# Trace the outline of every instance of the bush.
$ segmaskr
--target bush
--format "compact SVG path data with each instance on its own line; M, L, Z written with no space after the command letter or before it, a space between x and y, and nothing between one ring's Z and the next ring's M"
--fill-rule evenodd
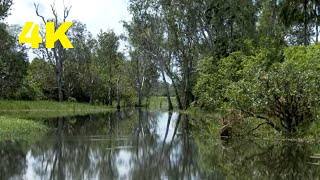
M319 106L320 70L319 62L320 56L320 45L314 45L307 47L290 47L285 50L285 58L283 63L274 63L269 67L265 66L264 55L258 54L252 58L248 58L242 62L243 68L240 73L243 77L240 81L230 84L230 87L227 91L227 96L229 97L231 106L249 115L265 119L271 124L280 126L288 132L292 133L296 132L298 127L305 125L314 120L314 115L315 109ZM275 123L271 121L276 121Z
M22 86L19 88L15 96L16 96L15 98L19 100L41 100L45 99L45 97L41 90L37 85L37 84L30 81L26 79L23 82Z
M200 103L205 105L205 107L219 109L223 112L229 112L233 110L241 113L245 120L248 116L266 120L263 122L270 125L280 131L295 133L299 127L303 127L316 119L315 112L319 106L320 86L320 45L313 45L306 47L290 47L285 49L283 60L278 60L271 59L272 55L272 51L263 48L255 51L253 55L246 55L241 52L232 53L229 57L222 59L216 64L211 57L200 62L200 77L196 87L195 91L199 96Z
M68 102L73 102L71 103L77 102L77 99L73 97L68 97Z

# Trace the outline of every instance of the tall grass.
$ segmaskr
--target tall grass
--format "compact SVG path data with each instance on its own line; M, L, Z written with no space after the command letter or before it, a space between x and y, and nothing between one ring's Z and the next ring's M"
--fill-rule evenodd
M44 101L15 101L9 100L7 101L0 101L0 111L17 111L15 110L24 111L86 111L90 110L90 111L111 109L113 107L98 105L100 106L95 106L83 103L68 102L64 102Z

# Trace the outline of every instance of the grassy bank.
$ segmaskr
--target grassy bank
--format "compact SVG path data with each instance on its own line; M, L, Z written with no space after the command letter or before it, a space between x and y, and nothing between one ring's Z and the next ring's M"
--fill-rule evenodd
M61 102L47 101L0 101L0 115L11 116L9 117L28 118L34 118L57 117L77 115L83 115L93 113L97 113L107 111L115 108L108 106L97 105L93 105L82 103L65 102L59 103Z
M82 103L64 102L62 103L50 101L0 101L0 141L11 140L25 140L30 141L42 136L50 129L41 123L41 121L34 121L42 118L48 118L68 116L78 115L82 115L103 112L114 109L113 107L96 105L96 106ZM29 120L34 119L36 120Z
M0 141L13 140L23 140L30 141L43 136L49 129L49 128L37 121L27 120L32 119L47 118L68 116L77 115L84 115L86 114L103 112L112 109L112 107L104 106L93 106L88 104L78 103L64 102L62 103L50 101L0 101Z
M46 126L40 123L38 123L34 121L29 120L10 117L2 116L0 116L0 141L4 141L8 140L13 141L25 140L30 141L36 140L36 139L41 137L46 134L49 130Z
M60 103L61 102L47 101L0 101L0 111L103 111L109 109L113 108L112 107L106 106L95 106L83 103L64 102Z

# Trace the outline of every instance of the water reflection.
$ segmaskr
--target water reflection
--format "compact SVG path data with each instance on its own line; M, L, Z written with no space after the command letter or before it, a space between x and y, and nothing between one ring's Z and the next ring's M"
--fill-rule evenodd
M47 137L42 141L32 145L27 145L16 143L0 143L0 179L108 179L232 179L259 179L263 178L282 179L315 179L319 177L320 172L316 164L318 160L309 157L316 153L318 146L314 145L278 142L264 142L237 140L230 142L224 142L219 140L199 139L191 137L190 124L188 116L177 113L149 112L140 110L130 110L102 114L45 120L46 125L56 128L55 135Z
M309 179L319 179L320 175L320 166L315 164L318 160L311 157L316 153L320 151L320 146L316 144L309 144L290 142L286 142L276 141L278 142L243 140L233 140L230 142L226 142L222 143L220 142L201 145L202 152L201 163L206 172L206 178L211 179L219 179L223 177L227 177L231 179Z

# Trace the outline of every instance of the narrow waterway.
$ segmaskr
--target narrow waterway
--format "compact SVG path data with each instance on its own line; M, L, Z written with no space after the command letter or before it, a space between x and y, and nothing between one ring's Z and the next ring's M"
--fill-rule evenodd
M101 179L105 180L112 179L135 179L140 180L177 179L320 179L320 146L316 144L308 144L279 141L275 142L244 140L238 139L227 142L217 139L200 138L193 135L188 116L173 112L149 112L141 110L127 110L119 112L108 112L103 114L47 119L43 120L45 124L55 129L54 133L36 143L29 144L14 142L0 143L0 179L25 179L30 180L45 179L64 179L68 180L75 179Z

